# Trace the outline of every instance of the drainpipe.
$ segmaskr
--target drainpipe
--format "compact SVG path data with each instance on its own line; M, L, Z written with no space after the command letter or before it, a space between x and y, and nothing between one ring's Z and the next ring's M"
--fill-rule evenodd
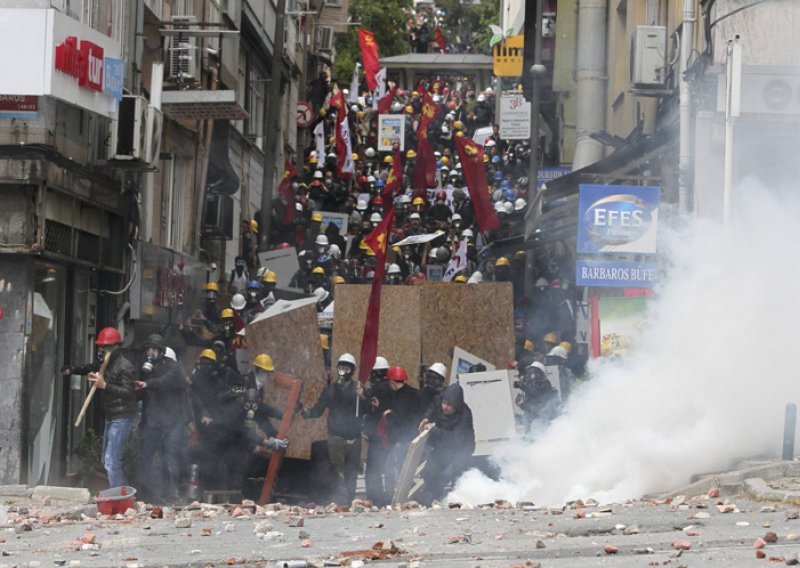
M692 176L692 98L686 74L689 60L692 54L696 19L694 0L683 0L683 16L679 73L679 151L678 200L679 214L688 214L689 195Z
M576 72L577 88L576 123L576 149L572 167L574 172L603 158L604 146L589 136L605 128L606 90L605 58L606 54L606 22L607 0L580 0L578 10L578 31Z

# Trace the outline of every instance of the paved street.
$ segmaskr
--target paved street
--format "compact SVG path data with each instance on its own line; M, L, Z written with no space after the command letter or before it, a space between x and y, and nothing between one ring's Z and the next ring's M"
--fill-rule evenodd
M324 560L358 566L361 559L388 566L539 566L546 567L597 566L641 567L646 566L757 566L795 563L800 551L800 522L794 505L760 502L743 497L694 497L645 500L608 505L573 503L563 508L541 510L534 505L501 503L474 509L409 509L397 511L329 512L273 505L265 508L203 505L175 511L165 508L162 519L151 519L152 510L138 503L139 513L129 512L124 518L92 517L95 506L53 501L43 504L28 498L3 498L8 526L2 530L0 567L68 566L82 567L226 566L280 566L296 559L321 567ZM794 479L783 478L769 482L770 488L796 487ZM754 545L760 537L766 541L760 550Z

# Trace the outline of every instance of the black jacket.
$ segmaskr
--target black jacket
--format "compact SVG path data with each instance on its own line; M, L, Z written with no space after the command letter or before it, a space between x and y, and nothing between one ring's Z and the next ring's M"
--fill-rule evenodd
M389 436L389 442L392 444L399 442L409 442L417 435L418 417L418 412L417 407L418 403L417 392L411 387L405 384L398 390L393 392L389 404L392 411L387 417Z
M334 384L326 385L314 407L303 414L307 418L319 418L328 408L327 426L330 434L349 440L355 439L361 436L363 411L365 404L364 400L359 402L359 416L356 415L357 386L355 381L351 380L348 384L340 387Z
M117 350L111 355L108 366L104 375L106 386L103 392L103 403L106 419L123 418L130 418L135 417L138 411L136 396L134 392L135 369L132 363L123 355L121 351Z
M143 426L157 428L169 427L183 421L185 417L181 411L184 407L184 402L187 396L189 384L177 363L162 356L155 364L153 370L149 375L142 378L147 385L145 392L143 420Z
M431 410L430 419L435 425L430 431L428 438L428 444L431 449L444 457L450 457L447 461L455 461L458 457L471 456L475 449L475 437L472 414L470 409L463 400L463 391L461 386L457 384L451 384L438 398L438 404ZM445 415L441 407L441 400L448 400L456 409L455 414Z

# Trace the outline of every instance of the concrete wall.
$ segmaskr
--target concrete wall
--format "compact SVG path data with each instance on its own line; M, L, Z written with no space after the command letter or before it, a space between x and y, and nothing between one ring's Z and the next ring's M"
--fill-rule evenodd
M727 42L738 35L742 46L742 60L744 64L783 65L800 65L800 9L798 2L767 2L756 7L747 9L721 21L714 27L714 63L720 63L726 60L726 52ZM712 21L752 2L743 0L718 0L714 5Z
M23 455L24 409L23 386L27 340L26 330L29 317L26 304L27 296L30 286L31 262L29 258L17 255L0 255L0 307L4 313L0 322L0 370L0 457L0 484L15 484L21 482L25 465L22 459Z
M557 7L556 42L553 78L553 90L558 100L557 114L559 122L559 162L564 163L571 163L574 157L576 140L576 96L577 84L575 78L576 48L577 34L577 0L559 0Z

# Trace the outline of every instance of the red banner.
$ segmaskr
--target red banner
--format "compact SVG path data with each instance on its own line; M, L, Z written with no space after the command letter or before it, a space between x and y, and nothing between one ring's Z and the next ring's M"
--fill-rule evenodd
M437 25L434 32L434 40L439 47L442 53L447 53L446 42L442 32L441 27Z
M283 220L283 224L289 224L294 220L296 207L294 191L292 187L292 180L297 174L297 169L288 161L286 161L283 176L278 187L277 193L284 198L285 204L285 208Z
M401 156L399 150L395 150L394 154L393 163L386 180L384 188L381 195L383 203L383 214L387 215L393 205L393 201L396 194L402 187L402 182L403 174Z
M377 262L374 273L366 316L359 363L359 381L363 384L368 380L376 358L379 329L381 295L381 291L386 269L385 264L389 233L394 221L394 207L392 207L382 221L363 241L377 256Z
M489 200L488 185L485 173L483 155L483 148L465 136L456 136L454 139L462 167L462 173L467 184L476 218L480 231L484 232L500 228L500 222Z
M337 156L337 176L341 179L350 179L354 171L354 163L352 157L352 148L351 137L348 118L348 111L344 97L343 91L339 90L330 100L330 105L337 110L335 136Z
M386 94L386 95L378 100L377 105L378 114L386 114L390 110L391 104L394 99L395 94L398 88L396 84L395 83Z
M378 50L378 46L373 33L364 29L359 29L359 41L361 49L363 63L368 89L371 91L375 89L377 85L375 76L380 69Z

